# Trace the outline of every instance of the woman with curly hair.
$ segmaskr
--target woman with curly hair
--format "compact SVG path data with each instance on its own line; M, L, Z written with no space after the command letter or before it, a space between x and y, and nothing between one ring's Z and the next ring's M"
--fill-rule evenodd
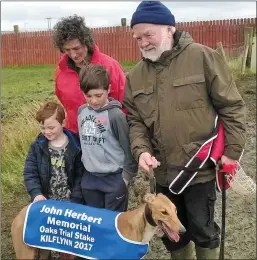
M106 68L109 71L111 80L110 96L122 103L125 86L125 75L121 66L118 61L107 55L101 53L98 47L94 42L90 28L85 25L84 18L76 15L61 18L59 22L53 27L53 38L55 47L61 51L64 55L60 59L56 72L55 79L55 94L63 105L67 113L67 117L65 127L69 130L75 133L78 133L77 117L77 111L80 106L86 103L85 97L80 89L79 78L79 71L82 66L88 63L99 64Z

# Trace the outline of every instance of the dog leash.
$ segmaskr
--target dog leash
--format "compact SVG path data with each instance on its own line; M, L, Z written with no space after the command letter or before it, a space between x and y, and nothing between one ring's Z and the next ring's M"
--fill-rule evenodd
M149 176L150 186L150 193L155 194L156 194L156 178L155 178L153 169L151 166L148 176Z
M151 166L148 174L148 176L150 184L150 193L156 195L156 180L154 174L153 168ZM149 208L148 204L146 204L145 211L144 213L146 221L152 226L157 226L157 225L153 219L152 217L152 213L150 208Z

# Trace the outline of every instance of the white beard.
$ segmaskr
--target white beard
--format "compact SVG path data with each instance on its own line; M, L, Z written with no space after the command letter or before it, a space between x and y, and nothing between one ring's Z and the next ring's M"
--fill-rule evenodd
M163 40L159 46L158 47L154 47L153 49L148 51L140 48L140 50L144 58L148 59L154 62L158 60L164 51L171 50L171 43L168 41Z

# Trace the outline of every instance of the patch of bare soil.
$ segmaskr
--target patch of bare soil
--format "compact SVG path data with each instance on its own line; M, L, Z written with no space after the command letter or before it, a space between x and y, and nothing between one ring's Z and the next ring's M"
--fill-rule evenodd
M19 196L17 196L17 200L6 203L2 202L1 215L1 259L4 260L11 259L15 259L15 256L12 244L10 229L11 227L11 223L13 219L24 206L28 204L28 198L26 194L22 194Z
M226 233L225 244L225 259L256 259L256 197L252 197L247 199L238 196L231 188L227 193ZM246 103L247 109L247 141L245 151L241 163L246 173L256 180L256 79L252 77L240 80L237 83L238 88ZM6 204L2 204L1 241L1 259L15 259L10 234L10 228L11 222L14 217L20 210L24 206L28 203L28 200L25 194L24 194L11 203ZM149 183L139 174L135 179L134 182L130 187L130 196L129 207L132 208L137 207L142 197L146 192ZM171 259L169 254L163 245L159 237L155 236L151 242L149 252L145 259ZM215 214L217 223L221 224L221 193L217 194L216 212Z

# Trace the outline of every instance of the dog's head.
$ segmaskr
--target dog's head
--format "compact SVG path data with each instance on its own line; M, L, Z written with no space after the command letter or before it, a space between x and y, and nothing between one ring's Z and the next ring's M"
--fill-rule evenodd
M177 216L177 211L175 205L164 195L160 193L156 195L152 194L147 194L144 196L144 200L147 204L150 210L151 210L151 214L152 218L157 225L161 228L163 232L167 235L170 240L175 240L173 241L178 242L180 238L178 234L183 233L186 231L184 227L181 223Z

